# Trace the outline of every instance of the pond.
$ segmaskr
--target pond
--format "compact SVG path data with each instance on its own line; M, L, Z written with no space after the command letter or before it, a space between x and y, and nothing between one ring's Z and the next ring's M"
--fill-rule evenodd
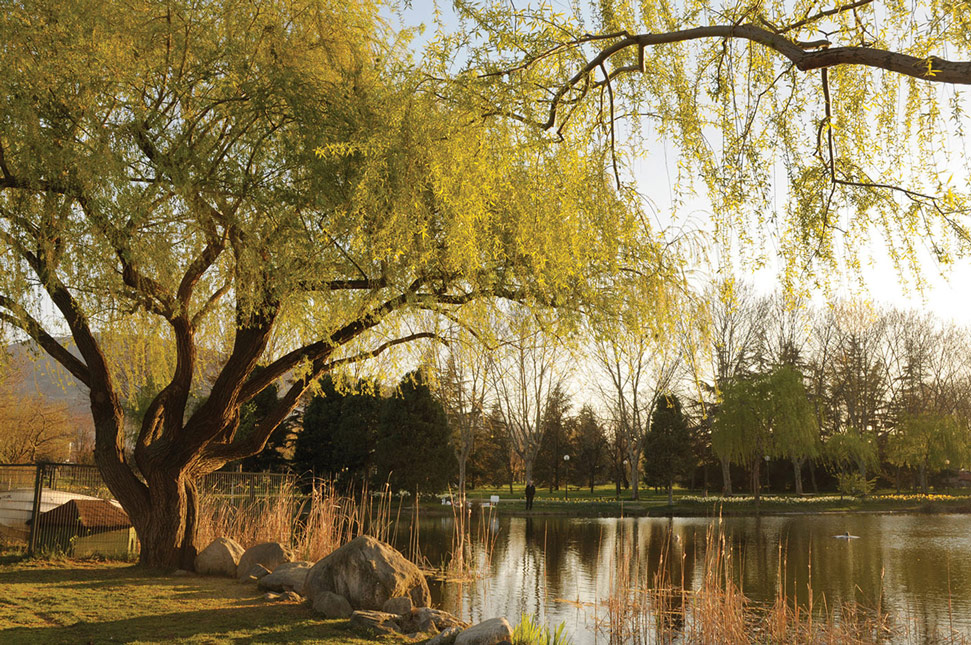
M472 621L503 615L515 624L523 614L532 614L548 625L564 624L575 645L610 642L604 624L609 613L606 601L621 588L664 586L696 591L702 584L708 558L721 540L725 547L718 552L730 555L727 568L747 599L768 606L782 593L804 611L812 605L815 615L838 613L845 602L854 602L871 609L878 607L891 615L896 635L890 641L919 642L952 633L971 639L971 517L963 515L831 514L721 518L592 518L477 516L472 521L472 556L481 574L469 582L433 582L432 593L437 606ZM436 566L443 561L453 540L453 517L419 519L419 543L423 557ZM847 532L859 538L834 538Z

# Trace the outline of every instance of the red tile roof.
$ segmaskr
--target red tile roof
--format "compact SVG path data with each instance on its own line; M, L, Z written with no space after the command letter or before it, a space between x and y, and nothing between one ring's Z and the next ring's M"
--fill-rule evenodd
M114 505L104 500L85 500L75 499L67 502L49 511L42 513L38 516L38 526L71 526L76 525L88 529L116 529L130 527L131 523L126 513Z

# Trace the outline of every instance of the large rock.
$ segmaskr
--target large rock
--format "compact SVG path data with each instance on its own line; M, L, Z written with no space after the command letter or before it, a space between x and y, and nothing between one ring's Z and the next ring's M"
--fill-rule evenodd
M461 620L455 616L444 611L427 607L417 609L412 612L411 619L414 625L414 631L421 631L426 632L430 631L437 632L449 629L454 627L460 630L468 628L469 624Z
M269 542L252 546L243 553L238 562L237 566L238 578L244 579L256 565L262 565L272 572L279 565L293 560L293 555L290 549L277 542Z
M194 563L195 571L203 575L214 575L230 577L237 577L237 565L244 551L241 545L229 538L219 537L196 556Z
M413 604L411 598L407 596L401 596L388 599L381 608L381 611L394 614L401 616L411 614L413 608Z
M374 633L382 635L387 634L397 634L401 633L400 627L396 621L396 616L385 612L362 610L358 610L353 612L350 618L350 624L355 627L362 628Z
M304 561L286 562L279 565L269 574L260 578L257 584L259 589L267 591L280 592L293 591L300 592L303 588L307 574L310 570L311 563Z
M349 618L352 614L353 610L348 602L343 596L330 592L322 592L312 602L313 609L316 613L320 614L329 619L340 619Z
M427 641L424 645L453 645L457 637L463 630L459 627L449 627Z
M493 618L482 622L465 630L456 637L453 645L497 645L505 641L512 641L512 629L506 618Z
M318 594L325 592L333 592L345 597L354 609L380 610L388 599L401 596L408 596L415 607L426 607L430 601L429 588L422 572L391 546L368 536L359 536L333 552L314 565L307 576L302 594L312 603Z
M261 564L257 564L245 573L238 569L237 571L238 575L238 581L242 583L258 582L262 578L271 573L271 571Z

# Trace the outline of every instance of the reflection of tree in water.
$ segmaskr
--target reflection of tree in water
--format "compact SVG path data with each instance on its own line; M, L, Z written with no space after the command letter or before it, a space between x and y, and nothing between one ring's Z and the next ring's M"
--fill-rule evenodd
M694 577L697 550L694 527L677 525L672 521L632 519L624 521L616 521L611 530L606 527L599 527L602 535L599 559L602 569L611 572L607 585L598 599L599 629L613 643L669 641L683 631L687 593Z
M788 607L804 613L812 602L815 615L851 619L854 610L843 605L858 602L857 619L868 620L877 606L891 615L893 628L903 628L914 643L948 630L949 602L961 629L967 629L971 608L971 560L965 557L971 540L959 530L958 519L935 516L832 515L749 518L727 518L721 521L692 518L665 520L649 518L631 519L503 518L488 577L441 591L442 607L473 619L504 615L515 621L523 613L534 613L546 624L565 622L576 643L610 641L612 628L622 635L636 628L637 637L615 639L619 644L664 642L693 634L692 612L697 610L695 593L704 586L708 550L722 542L728 557L729 577L754 604L768 611L782 594ZM608 615L607 602L623 600L619 619ZM847 531L862 538L842 541L832 537ZM444 542L449 538L440 520L435 526ZM422 541L423 551L431 553L430 541ZM596 637L595 618L602 626Z

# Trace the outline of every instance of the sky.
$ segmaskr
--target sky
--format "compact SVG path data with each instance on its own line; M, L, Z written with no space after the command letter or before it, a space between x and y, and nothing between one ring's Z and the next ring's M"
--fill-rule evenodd
M941 267L928 253L921 263L921 276L925 283L924 289L918 289L913 280L899 274L890 258L882 241L874 239L867 246L867 258L860 272L833 275L829 292L817 291L813 299L818 306L833 298L850 297L867 299L874 304L931 311L943 320L971 327L971 257L959 259L948 267ZM668 145L658 142L650 148L655 151L634 168L638 191L649 198L648 211L653 212L660 227L668 227L673 231L694 227L705 229L710 226L712 205L702 197L682 209L677 222L670 217L672 197L670 187L671 170L677 163L677 158ZM450 26L455 24L450 1L415 0L399 17L405 25L426 24L426 32L416 40L416 46L433 33L436 6L440 17ZM747 269L744 263L733 270L735 277L752 281L760 293L770 293L778 288L778 265L771 262L758 272ZM959 175L967 172L962 160L971 154L965 143L955 142L949 152L953 157L951 164ZM697 266L698 275L712 274L715 270L710 266ZM514 3L519 9L530 3L525 0ZM965 117L967 130L971 131L971 118ZM778 199L783 204L786 195L780 195Z

